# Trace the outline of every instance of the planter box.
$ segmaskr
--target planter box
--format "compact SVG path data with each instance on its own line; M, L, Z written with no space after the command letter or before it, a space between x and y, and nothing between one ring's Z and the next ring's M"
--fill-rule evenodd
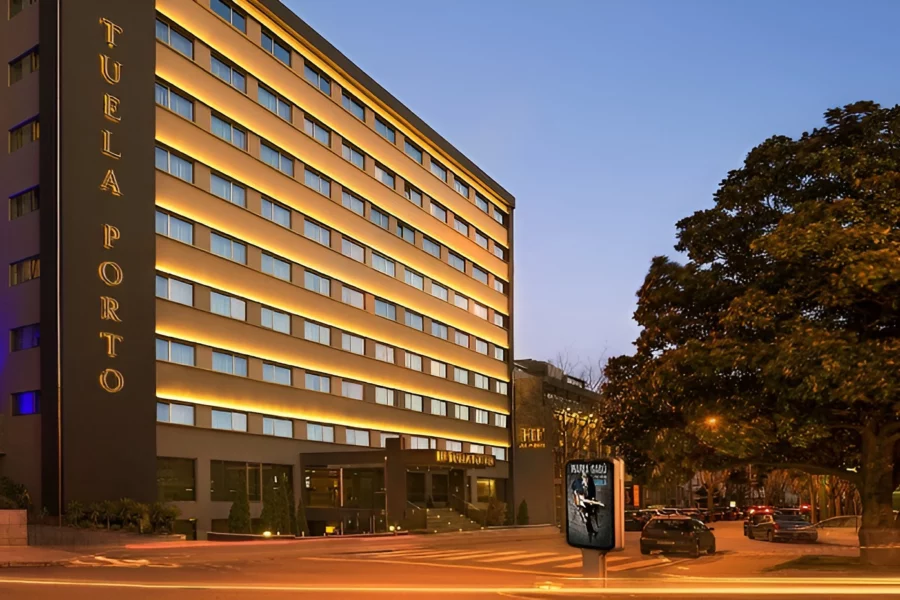
M27 520L27 511L23 510L0 510L0 547L5 546L26 546L28 541Z

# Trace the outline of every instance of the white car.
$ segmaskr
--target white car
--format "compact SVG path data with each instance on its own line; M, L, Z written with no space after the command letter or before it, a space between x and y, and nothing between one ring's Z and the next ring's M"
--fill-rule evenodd
M859 540L858 534L861 522L861 516L843 516L826 519L821 521L815 525L818 532L818 541L821 543L844 546L859 546Z

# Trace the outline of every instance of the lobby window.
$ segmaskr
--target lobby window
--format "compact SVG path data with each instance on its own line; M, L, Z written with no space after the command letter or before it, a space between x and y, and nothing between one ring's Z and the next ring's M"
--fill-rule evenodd
M405 197L411 202L417 206L422 207L423 205L423 197L422 193L418 190L412 187L408 183L405 186Z
M470 453L479 454L484 454L484 445L478 444L469 444L469 451Z
M327 296L330 296L331 281L326 277L310 271L306 271L304 277L304 287L308 290Z
M264 142L261 142L260 151L260 157L262 161L289 176L293 177L294 173L294 167L293 158L270 146Z
M448 180L448 176L447 169L437 162L432 159L430 166L430 169L433 174L446 183Z
M365 156L360 150L350 145L346 142L343 142L342 147L342 155L344 159L350 162L357 167L361 169L365 169Z
M322 125L306 116L304 119L304 132L308 135L324 145L329 146L331 138L331 132Z
M292 104L279 96L262 85L258 85L258 102L263 106L286 121L291 122Z
M447 367L446 363L438 361L432 359L430 367L431 375L436 376L442 378L446 378L447 371Z
M157 402L157 422L160 422L192 426L195 424L194 411L194 406L161 402Z
M398 236L402 238L405 241L411 244L415 244L415 230L407 225L403 223L398 221L396 232Z
M418 412L423 412L423 397L420 395L408 393L404 393L404 408Z
M286 281L291 281L291 268L290 263L279 258L263 253L261 259L262 272Z
M405 354L405 364L406 368L417 371L421 372L423 367L422 366L422 356L417 354L412 353L408 351Z
M304 339L313 342L328 346L331 344L330 335L331 331L329 327L312 322L306 321L304 324Z
M457 254L450 252L448 255L448 263L454 268L464 273L465 271L465 260Z
M40 328L39 324L34 324L15 328L10 330L10 345L11 351L19 351L39 347L40 339Z
M9 220L14 220L39 209L39 187L34 187L17 194L9 198Z
M8 67L8 80L10 86L20 81L28 74L39 70L39 56L37 46L23 55L9 62Z
M248 363L247 358L219 351L212 351L212 369L217 372L244 377L248 376Z
M346 92L342 92L342 106L361 121L365 121L365 106Z
M507 218L506 213L502 211L495 206L493 208L493 217L495 221L504 226L506 226Z
M506 328L508 324L508 317L500 313L496 312L495 311L493 320L494 324L502 328Z
M308 390L325 393L330 393L330 376L322 375L311 373L306 373L305 378L305 388Z
M473 266L473 278L482 283L486 285L488 284L488 273L479 267L474 265Z
M365 251L364 247L346 237L342 237L342 254L358 262L365 263Z
M396 320L396 305L387 301L377 298L375 300L375 313L380 316L392 320Z
M418 330L423 332L424 326L424 321L423 316L408 310L405 310L405 324L410 327Z
M394 190L396 182L395 179L395 175L386 169L381 166L376 164L375 171L376 179L377 179L386 186Z
M280 41L276 36L267 30L263 30L261 34L261 47L274 56L285 65L291 66L291 53L287 46Z
M378 254L373 253L372 258L372 265L375 269L392 277L395 277L395 262Z
M33 118L9 130L9 153L12 153L20 149L29 143L39 140L40 132L38 117Z
M474 378L475 387L480 389L489 390L489 378L481 374L475 373Z
M489 415L488 411L480 409L475 409L475 419L476 423L481 424L489 424Z
M156 338L156 360L165 361L188 366L195 366L195 350L193 346L188 345L168 340Z
M454 407L454 418L465 421L470 421L470 409L468 406L456 404Z
M401 437L397 434L395 434L381 433L381 441L380 439L381 444L380 447L385 449L386 445L386 441L389 439L395 439Z
M407 140L405 140L405 145L404 145L406 154L412 158L412 159L421 164L423 161L423 154L422 150Z
M395 401L394 398L394 390L389 389L381 387L375 387L375 399L377 404L389 406L394 406Z
M385 229L389 229L389 219L388 215L384 213L377 209L373 206L370 212L370 220L377 225Z
M446 450L454 452L462 452L462 443L458 441L446 440Z
M430 254L436 258L440 259L441 255L440 249L440 245L436 242L424 236L423 241L423 248L426 252Z
M430 205L430 211L433 216L439 220L446 223L447 221L447 211L445 208L433 201L432 201Z
M492 447L491 452L496 459L500 461L506 461L506 448Z
M244 73L215 56L211 56L211 72L220 79L243 93L246 93L246 77Z
M211 173L210 178L210 189L212 194L236 205L246 208L246 192L245 188L221 176Z
M355 196L354 196L346 191L342 191L342 205L361 216L364 215L364 211L365 205L363 201Z
M493 249L493 254L501 260L506 261L507 259L507 250L501 246L500 246L495 243Z
M212 413L212 428L222 430L247 432L247 415L244 413L218 410L213 408Z
M266 307L262 307L261 312L261 326L267 328L286 334L290 334L291 330L291 316L287 313L274 310Z
M432 321L432 335L440 338L446 340L448 337L448 329L446 325L436 321Z
M368 447L370 445L369 440L369 432L367 431L352 429L348 428L346 431L346 442L348 445L352 445Z
M156 21L156 38L192 60L193 58L193 41L175 29L170 24L158 19Z
M424 450L431 449L436 449L436 439L418 436L410 436L410 449L420 449Z
M157 146L155 149L155 167L183 180L193 184L193 163L181 157L166 149Z
M195 459L186 458L157 457L156 464L157 500L161 502L188 501L196 501Z
M304 67L304 75L306 80L316 87L321 91L327 95L331 96L331 83L329 79L317 70L306 64Z
M475 343L475 348L476 352L484 355L488 355L488 343L484 340L476 338Z
M342 333L342 349L358 355L365 355L365 341L362 337L346 333Z
M508 382L496 381L495 384L496 391L498 394L507 395L508 393Z
M211 132L218 137L243 150L247 150L247 134L245 130L215 115L211 115Z
M469 346L469 334L459 331L455 331L455 343L460 346L468 348Z
M353 399L359 400L363 400L363 386L361 383L344 380L342 383L342 396Z
M319 224L307 219L304 224L304 235L314 241L327 247L330 247L330 230Z
M244 300L213 291L210 291L210 309L212 313L234 319L242 321L246 320L246 303Z
M241 243L213 232L211 232L210 239L211 252L217 255L241 264L246 264L246 246Z
M469 381L468 371L464 369L458 367L454 367L454 382L460 383L468 385Z
M261 204L261 213L264 218L289 229L291 228L291 213L290 209L268 199L262 197Z
M475 240L478 245L485 249L489 248L488 247L488 238L482 232L475 230Z
M375 128L378 133L383 137L392 143L396 143L396 133L394 129L389 125L382 121L380 118L376 117L375 120Z
M263 434L278 437L289 438L293 438L293 423L291 420L275 418L271 417L263 417Z
M292 374L290 368L269 363L263 363L263 380L268 382L290 386L292 381Z
M307 439L311 441L316 441L334 443L334 428L330 426L311 423L307 423Z
M487 320L488 318L488 308L473 301L473 311L475 315L482 319Z
M436 297L444 301L448 301L449 293L447 288L437 283L432 281L431 288L431 294Z
M193 244L193 224L163 212L157 210L155 220L155 232L187 244Z
M457 178L454 178L454 187L455 191L464 197L468 199L470 192L469 185Z
M407 268L406 267L404 279L407 284L420 290L424 290L424 277L420 274Z
M12 416L23 416L40 414L40 391L27 391L12 394Z
M230 23L241 32L246 33L246 17L234 7L231 3L224 0L210 0L210 6L214 12L226 21Z
M375 356L377 360L393 364L395 362L394 353L394 348L380 343L376 343L375 350Z
M431 399L431 414L441 416L447 416L447 406L446 402L441 400L435 399Z
M494 358L501 361L506 361L506 353L504 348L495 345L494 350Z
M507 427L507 423L508 419L507 415L495 413L494 416L494 425L498 427L505 428Z
M210 501L234 501L236 492L246 493L249 501L256 502L261 501L260 481L261 469L259 463L231 462L216 460L210 460Z
M487 214L489 214L489 202L482 196L476 192L475 197L475 204L478 209Z
M330 180L329 180L320 174L308 168L305 169L304 184L321 194L327 197L330 197L331 190L330 185Z
M465 297L458 293L454 294L454 305L468 312L469 300Z
M454 218L454 226L455 230L467 238L469 235L469 228L468 224L458 218Z
M40 257L32 257L15 262L9 265L9 283L10 287L35 279L40 278Z
M343 286L342 291L342 302L360 309L364 309L364 294L358 290L351 288L347 286Z
M503 281L499 279L495 278L494 283L494 289L498 292L502 294L506 294L507 284Z
M166 85L157 82L155 85L155 99L157 104L169 109L179 115L192 122L194 109L193 101L178 93Z
M192 284L168 277L157 275L155 282L156 297L158 297L189 306L193 306L193 288Z
M477 502L489 502L491 498L497 498L497 491L496 480L491 478L483 478L479 477L477 480Z

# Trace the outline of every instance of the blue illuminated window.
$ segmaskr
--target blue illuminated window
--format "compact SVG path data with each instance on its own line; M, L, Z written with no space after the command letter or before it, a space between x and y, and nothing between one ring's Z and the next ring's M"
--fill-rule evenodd
M40 391L29 391L12 394L12 410L14 416L34 415L40 413Z

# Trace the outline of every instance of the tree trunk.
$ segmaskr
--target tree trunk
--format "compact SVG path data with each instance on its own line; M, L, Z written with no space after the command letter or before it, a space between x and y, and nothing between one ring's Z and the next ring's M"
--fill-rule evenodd
M894 520L892 507L894 446L884 437L877 434L873 425L864 430L862 436L861 469L862 483L860 491L862 506L862 521L859 533L860 545L860 556L863 563L871 565L885 565L900 566L900 530L893 528Z

